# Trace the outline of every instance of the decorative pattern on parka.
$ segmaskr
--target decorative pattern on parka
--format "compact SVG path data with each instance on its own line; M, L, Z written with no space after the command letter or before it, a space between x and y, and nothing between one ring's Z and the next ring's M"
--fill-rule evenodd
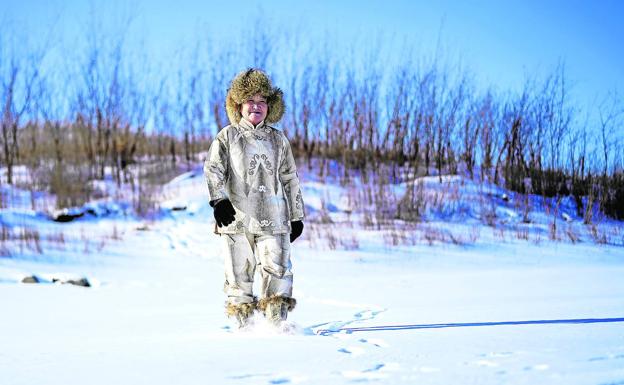
M300 184L292 151L288 140L281 131L261 123L255 128L242 118L238 125L228 125L220 131L211 145L204 166L204 172L208 187L210 201L229 198L236 211L235 221L229 225L217 229L217 233L240 233L246 231L255 234L269 234L290 233L290 221L303 220L305 213Z

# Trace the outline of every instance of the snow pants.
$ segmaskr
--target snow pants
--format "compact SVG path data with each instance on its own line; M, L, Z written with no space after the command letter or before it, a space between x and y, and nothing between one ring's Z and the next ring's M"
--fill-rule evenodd
M291 271L290 250L290 243L289 234L257 235L246 233L239 233L235 234L222 234L226 244L225 263L225 281L224 290L227 295L227 304L237 305L256 302L252 291L256 267L260 268L261 282L261 298L268 298L274 296L290 298L292 294L293 275Z

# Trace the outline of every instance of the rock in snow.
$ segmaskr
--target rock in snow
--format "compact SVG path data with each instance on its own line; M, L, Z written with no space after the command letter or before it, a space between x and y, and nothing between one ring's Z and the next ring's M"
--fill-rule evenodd
M36 283L40 283L40 279L36 276L34 275L30 275L32 276L27 276L22 279L21 282L21 283L30 284Z

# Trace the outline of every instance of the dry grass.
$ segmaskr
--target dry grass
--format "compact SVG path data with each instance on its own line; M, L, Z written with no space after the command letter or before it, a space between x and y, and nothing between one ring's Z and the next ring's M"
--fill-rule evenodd
M17 252L18 255L24 254L27 251L32 251L38 254L42 254L43 252L41 235L38 230L24 226L12 228L2 224L0 232L0 255L4 257L12 257Z
M565 232L569 240L574 244L580 242L580 236L577 231L572 224L569 224L566 229Z
M421 237L427 242L427 244L431 246L435 244L442 243L446 243L449 238L446 233L446 232L439 228L434 226L428 225L423 225L419 227L421 233Z
M516 239L528 241L530 238L530 232L528 227L520 225L516 225L515 228L515 233Z
M608 239L606 231L605 231L601 229L595 224L591 224L588 229L591 237L593 239L595 243L602 245L608 244Z
M57 231L49 234L46 237L46 244L47 248L49 248L59 250L65 250L66 248L65 234L61 231Z
M549 225L549 233L548 231L549 236L549 240L554 241L560 241L561 239L556 222L554 219Z
M505 242L507 241L505 229L501 224L501 226L493 227L492 229L494 238L500 240L501 242Z

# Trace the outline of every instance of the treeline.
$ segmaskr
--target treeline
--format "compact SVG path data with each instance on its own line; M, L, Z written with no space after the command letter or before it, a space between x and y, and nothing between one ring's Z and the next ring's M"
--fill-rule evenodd
M424 67L404 66L382 78L380 74L372 73L359 80L346 68L345 82L340 88L331 90L336 81L320 75L298 79L303 83L287 126L293 128L292 136L299 154L309 160L315 157L340 159L352 169L363 172L379 170L380 163L393 165L395 179L401 176L460 174L501 185L515 192L552 197L574 196L579 213L589 223L596 208L612 218L624 219L624 153L622 149L624 129L624 103L614 94L607 95L596 108L597 121L592 121L588 111L584 111L571 100L563 66L557 67L543 80L528 79L520 92L479 92L470 78L460 69L451 70L434 61ZM315 106L314 111L308 111L305 106Z
M502 185L514 191L553 197L573 195L580 213L589 223L595 207L612 218L624 219L624 164L623 141L624 104L615 93L606 95L591 109L573 101L563 65L554 68L548 76L527 79L521 90L500 90L479 86L467 70L442 54L429 55L414 53L408 43L398 51L395 44L364 42L361 52L331 44L331 38L309 40L299 31L276 31L259 21L226 41L204 36L160 61L131 44L131 28L109 36L94 27L85 32L85 39L70 52L57 46L23 44L8 30L0 34L1 119L0 166L6 169L6 182L14 185L13 169L25 164L34 176L31 187L57 193L59 207L77 205L94 197L88 181L112 178L118 185L129 184L137 191L137 211L149 211L151 205L142 201L145 191L198 161L218 129L228 124L223 104L229 80L246 66L264 68L284 91L288 110L280 126L291 139L296 155L310 165L315 157L320 159L319 174L328 175L330 158L341 161L345 179L353 171L365 176L389 164L394 180L424 175L461 174Z

